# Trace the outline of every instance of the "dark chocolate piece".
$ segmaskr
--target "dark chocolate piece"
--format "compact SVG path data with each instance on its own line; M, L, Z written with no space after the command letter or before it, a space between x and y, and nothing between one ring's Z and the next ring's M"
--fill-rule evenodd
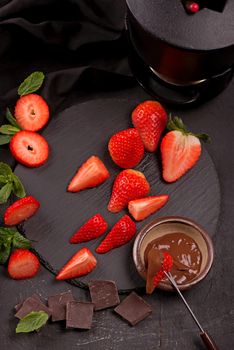
M71 291L68 291L57 295L51 296L48 299L48 305L51 312L53 322L57 321L61 321L66 319L66 304L69 302L74 300L73 296Z
M92 302L95 306L95 310L100 310L112 307L118 305L120 302L117 287L114 281L102 280L90 280L88 284L90 292Z
M21 307L14 316L20 319L21 319L31 312L34 311L45 311L50 317L51 313L48 307L39 300L36 299L32 297L28 297L23 303Z
M92 324L94 305L93 303L86 302L82 302L72 301L67 303L66 312L66 328L67 328L90 329Z
M24 302L23 300L22 302L21 302L16 305L15 304L15 308L14 306L16 312L19 311L19 310L22 306ZM41 300L39 296L37 296L39 295L35 293L30 297L33 298L41 302Z
M115 308L114 311L127 321L133 326L135 325L144 319L151 314L152 310L150 306L140 297L134 292L133 292L123 300L120 305Z

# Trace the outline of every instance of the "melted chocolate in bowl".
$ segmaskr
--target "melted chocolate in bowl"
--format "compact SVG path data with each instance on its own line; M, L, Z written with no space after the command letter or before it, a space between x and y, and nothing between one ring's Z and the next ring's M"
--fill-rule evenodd
M181 232L174 232L176 233L167 234L151 241L147 246L144 255L145 265L147 269L148 263L149 252L152 249L156 249L162 252L168 252L172 256L173 260L173 267L171 271L172 274L177 283L178 284L182 284L187 283L193 280L199 273L201 268L202 258L202 254L197 244L193 238Z

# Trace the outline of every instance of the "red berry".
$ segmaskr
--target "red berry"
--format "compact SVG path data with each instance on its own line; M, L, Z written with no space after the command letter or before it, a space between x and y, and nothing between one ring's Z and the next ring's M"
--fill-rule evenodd
M19 280L22 279L28 279L34 277L37 273L39 269L40 265L39 258L38 260L37 256L30 251L26 249L17 249L11 254L8 265L8 272L11 278Z
M20 199L16 201L10 206L6 209L4 216L4 221L5 225L11 226L18 225L18 224L34 215L39 208L40 204L35 198L31 196L27 196L27 197Z
M22 129L30 131L37 131L41 129L48 122L49 118L49 109L47 104L45 100L40 96L36 94L29 94L24 96L20 97L16 104L15 111L15 117L18 123Z
M166 195L161 195L159 196L155 196L149 197L133 200L128 203L128 209L129 211L136 221L140 221L143 220L163 207L167 202L170 196Z
M168 272L172 269L173 265L173 261L172 257L169 253L165 252L163 253L164 257L164 258L161 269L156 275L154 279L154 288L156 288L158 284L164 277L164 272Z
M188 1L186 5L187 10L191 13L196 13L198 12L200 8L198 3L192 1Z

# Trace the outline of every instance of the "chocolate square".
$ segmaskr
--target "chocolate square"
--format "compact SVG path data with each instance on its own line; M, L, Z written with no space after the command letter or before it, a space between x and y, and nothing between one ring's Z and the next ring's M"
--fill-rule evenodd
M102 280L90 280L88 284L90 292L92 302L95 306L95 311L104 309L116 306L120 303L117 287L114 281Z
M67 303L66 312L66 328L91 329L92 324L94 305L93 303L86 302L82 302L72 301Z
M25 300L20 308L14 316L20 319L21 319L33 311L45 311L50 317L51 313L48 307L39 300L38 300L33 297L30 297Z
M57 321L61 321L66 319L66 304L69 302L74 300L73 296L71 291L68 291L57 295L51 296L48 299L48 305L52 315L52 320L53 322Z
M133 292L123 300L120 305L115 308L114 311L127 321L133 326L135 325L150 315L152 311L151 307L140 297L135 293Z
M15 308L14 306L16 313L22 306L24 301L21 302L16 305L15 304ZM39 296L37 296L39 295L35 293L30 297L33 298L41 302L41 300Z

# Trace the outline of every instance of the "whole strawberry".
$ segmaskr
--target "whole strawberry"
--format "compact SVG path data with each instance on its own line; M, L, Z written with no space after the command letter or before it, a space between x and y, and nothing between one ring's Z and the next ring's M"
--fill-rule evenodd
M126 169L135 167L142 159L144 154L144 146L138 131L134 128L130 128L125 130L124 130L117 133L112 136L109 141L108 148L110 155L112 159L116 164L122 168Z
M134 236L136 233L136 225L131 219L128 215L125 215L114 225L112 229L98 247L97 246L96 252L102 254L107 252L113 249L123 245L130 241Z
M161 135L164 130L166 126L167 120L167 114L165 110L159 102L155 101L145 101L137 106L132 113L132 120L134 127L138 130L146 150L150 152L154 152L157 148Z
M124 170L118 174L114 182L111 198L108 205L108 210L112 212L118 212L124 208L128 205L129 201L147 196L150 190L150 186L143 173L132 169Z
M201 154L201 144L200 139L205 141L209 141L209 136L206 134L194 134L189 131L184 124L181 118L175 117L174 120L170 119L167 127L170 131L166 134L162 140L161 145L162 166L163 170L163 179L168 182L173 182L177 180L181 177L196 164Z

